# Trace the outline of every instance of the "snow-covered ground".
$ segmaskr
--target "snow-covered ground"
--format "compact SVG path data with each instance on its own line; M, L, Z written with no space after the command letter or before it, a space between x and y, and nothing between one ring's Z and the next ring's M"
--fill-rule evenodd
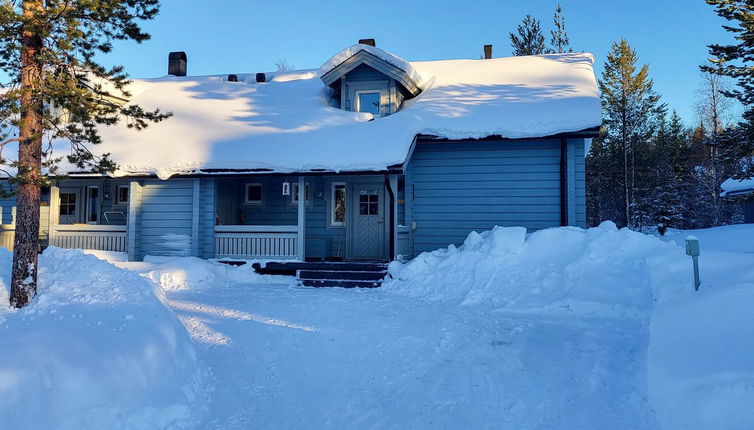
M43 258L41 296L27 311L0 310L0 418L19 429L61 422L81 428L417 428L754 429L754 254L739 242L754 235L754 226L739 226L692 232L701 240L702 291L693 292L690 260L679 245L689 232L674 232L662 239L618 229L608 223L594 229L559 228L527 234L521 229L499 229L470 236L465 245L422 255L410 263L390 267L394 279L378 290L317 289L296 287L293 278L257 275L247 267L236 268L191 258L130 263L115 255L97 255L114 260L118 268L76 251L49 250ZM135 359L130 373L109 370L120 354L135 356L157 334L174 339L159 343L151 364L160 372L136 372L147 364ZM42 349L46 358L32 361L34 374L21 385L18 362ZM95 404L81 386L96 383L100 400ZM55 414L39 405L67 399ZM13 335L20 327L37 333L31 339ZM108 304L82 303L80 297L100 297ZM104 339L96 322L101 321L114 336ZM79 264L92 268L87 273L70 275ZM58 372L49 359L74 372ZM1 279L8 285L6 254ZM35 413L34 421L15 410ZM148 389L133 381L149 382ZM64 332L63 342L52 342Z

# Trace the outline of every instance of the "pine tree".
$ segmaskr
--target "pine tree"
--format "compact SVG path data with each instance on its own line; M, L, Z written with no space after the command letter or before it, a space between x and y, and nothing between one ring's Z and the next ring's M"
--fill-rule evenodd
M562 8L560 4L558 4L554 14L554 21L555 29L551 31L551 38L550 42L551 46L550 53L558 53L573 52L573 50L570 46L570 42L565 27L565 19L562 13Z
M0 3L0 69L10 80L0 85L3 96L0 100L0 148L12 143L18 144L18 160L0 160L17 173L9 181L17 193L17 216L12 273L11 305L17 307L26 306L36 293L40 196L40 188L55 179L57 159L52 159L52 143L63 141L70 143L69 162L80 168L100 173L113 171L117 167L107 154L95 155L87 146L102 142L97 128L126 120L129 127L141 130L150 122L163 120L169 116L157 110L147 111L136 105L117 102L130 96L127 90L128 78L122 67L104 68L94 57L99 53L110 53L114 39L141 42L149 39L149 35L141 30L138 21L154 19L159 10L159 0L5 0Z
M633 212L642 204L636 197L644 197L637 191L646 172L645 165L646 150L650 145L660 115L665 111L665 105L660 103L660 96L653 91L653 83L649 76L648 66L644 65L637 71L638 56L625 39L613 44L605 65L605 69L599 82L603 111L603 128L598 142L604 149L603 156L610 158L600 163L590 163L587 169L593 169L591 174L605 177L611 190L619 190L620 201L610 203L612 212L603 214L604 219L612 219L619 224L633 228L645 222L635 217L644 217L643 211ZM616 191L611 191L608 200L614 200ZM602 198L594 194L589 198Z
M727 31L733 33L736 43L727 45L713 44L708 46L712 58L709 65L700 66L703 71L736 79L738 88L721 91L725 95L738 100L745 108L742 120L737 126L720 133L713 132L713 136L724 163L729 164L739 163L740 168L732 176L739 178L754 177L754 167L752 157L754 153L754 4L749 0L706 0L707 4L715 7L715 12L730 23L722 27Z
M546 52L545 40L538 20L534 18L530 15L526 15L521 24L517 28L518 36L513 33L510 33L511 44L513 48L513 55L517 56L536 55L542 54Z

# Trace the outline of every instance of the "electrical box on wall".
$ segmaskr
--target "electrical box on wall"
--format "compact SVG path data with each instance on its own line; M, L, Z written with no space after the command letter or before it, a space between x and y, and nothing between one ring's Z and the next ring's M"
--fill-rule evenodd
M284 182L282 185L282 195L287 196L289 196L291 193L291 184L287 182Z

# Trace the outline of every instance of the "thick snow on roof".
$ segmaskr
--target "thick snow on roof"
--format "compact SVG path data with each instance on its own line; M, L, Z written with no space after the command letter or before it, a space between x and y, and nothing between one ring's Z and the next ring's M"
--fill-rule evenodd
M599 126L601 122L601 107L590 53L577 53L479 60L457 60L414 62L408 66L425 81L424 91L417 97L406 102L400 111L388 117L373 119L370 113L350 112L328 106L328 89L318 77L318 71L308 70L278 73L267 83L255 84L253 74L239 76L240 82L227 82L227 76L191 77L169 77L133 81L132 103L175 113L173 117L139 132L120 125L102 129L104 143L93 148L96 153L110 153L120 167L116 175L155 174L162 178L217 169L268 169L275 172L299 172L320 169L331 171L376 171L405 162L415 135L422 134L451 138L479 138L495 135L511 138L530 138L577 131ZM348 56L348 48L322 67L327 68L341 56ZM67 152L67 145L59 144L60 153Z
M419 71L409 62L395 55L380 48L374 47L370 45L356 44L344 49L332 57L322 65L318 71L317 75L321 77L361 51L364 51L396 67L404 72L418 87L423 88L431 77L424 75Z
M754 192L754 178L744 179L739 180L735 179L729 178L720 185L723 191L722 196L731 196L739 194L745 194L749 193Z

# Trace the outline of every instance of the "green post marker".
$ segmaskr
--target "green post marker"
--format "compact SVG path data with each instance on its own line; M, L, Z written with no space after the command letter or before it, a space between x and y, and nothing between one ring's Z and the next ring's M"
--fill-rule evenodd
M700 250L699 241L696 237L692 236L688 236L686 239L686 254L692 257L694 273L694 285L695 291L698 291L701 283L699 277L698 258L700 254Z

